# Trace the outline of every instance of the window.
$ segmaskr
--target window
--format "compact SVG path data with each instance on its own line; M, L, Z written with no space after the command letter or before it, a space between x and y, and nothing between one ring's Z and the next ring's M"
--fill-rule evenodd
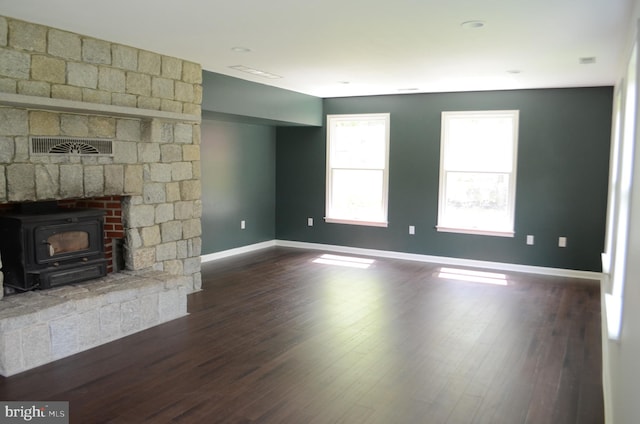
M514 222L518 120L519 112L516 110L499 111L443 112L441 146L438 231L444 231L510 237L514 237Z
M390 114L327 115L327 163L326 222L387 227L388 162Z

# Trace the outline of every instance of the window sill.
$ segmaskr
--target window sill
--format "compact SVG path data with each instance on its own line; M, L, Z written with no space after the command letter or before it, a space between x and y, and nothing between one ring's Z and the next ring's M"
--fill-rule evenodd
M388 227L388 222L384 221L370 221L354 220L334 218L325 217L324 219L326 223L334 223L338 224L357 225L364 226L381 227Z
M474 229L439 226L435 226L438 232L446 232L466 234L479 235L493 236L500 237L508 237L512 238L515 236L515 232L511 231L497 231Z

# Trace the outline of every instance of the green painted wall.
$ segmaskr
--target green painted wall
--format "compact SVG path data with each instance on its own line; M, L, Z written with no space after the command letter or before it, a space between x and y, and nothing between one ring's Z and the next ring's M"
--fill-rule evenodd
M600 254L603 249L607 197L612 94L612 87L587 88L401 95L324 99L324 114L335 114L391 112L391 128L389 198L389 228L378 228L324 223L325 181L325 128L277 128L276 238L280 239L387 250L421 254L600 272ZM508 238L436 232L434 228L437 218L441 112L446 110L520 109L520 122L516 205L515 238ZM568 247L557 247L558 236L568 237ZM535 246L526 246L526 234L535 235ZM408 235L408 225L416 225L416 236ZM307 228L307 217L313 217L316 225Z
M212 253L275 239L275 148L276 144L275 127L234 122L206 120L202 121L201 162L203 213L202 211L203 241L202 253L206 255ZM246 220L246 229L242 230L239 225L241 220Z
M247 121L264 124L279 125L322 125L322 99L299 93L210 72L203 70L203 100L202 104L203 116L218 120Z

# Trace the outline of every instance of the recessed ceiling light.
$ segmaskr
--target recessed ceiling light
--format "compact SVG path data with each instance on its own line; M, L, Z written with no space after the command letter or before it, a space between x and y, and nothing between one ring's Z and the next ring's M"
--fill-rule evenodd
M582 57L580 58L579 59L579 63L582 64L592 64L596 63L596 57Z
M506 72L510 74L519 74L523 71L517 69L513 69L511 70L507 70Z
M466 21L462 23L461 24L462 27L466 29L479 29L484 27L485 26L485 22L480 20L472 20L470 21Z
M339 84L347 85L350 84L350 81L338 81Z
M417 91L419 89L417 88L399 88L398 91L403 92Z
M231 51L238 53L246 53L251 52L251 49L244 47L237 46L230 49L233 50Z
M283 77L281 76L267 72L248 67L241 65L236 65L232 66L228 66L233 69L234 69L254 75L270 79L278 79Z

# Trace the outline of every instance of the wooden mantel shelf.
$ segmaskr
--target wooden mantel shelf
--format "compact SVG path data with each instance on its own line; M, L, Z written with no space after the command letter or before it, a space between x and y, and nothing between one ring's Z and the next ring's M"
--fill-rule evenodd
M49 98L8 93L0 93L0 106L7 106L30 109L63 112L90 114L109 116L125 117L143 119L159 119L177 122L201 122L200 116L190 114L144 109L122 106L101 104L70 100Z

